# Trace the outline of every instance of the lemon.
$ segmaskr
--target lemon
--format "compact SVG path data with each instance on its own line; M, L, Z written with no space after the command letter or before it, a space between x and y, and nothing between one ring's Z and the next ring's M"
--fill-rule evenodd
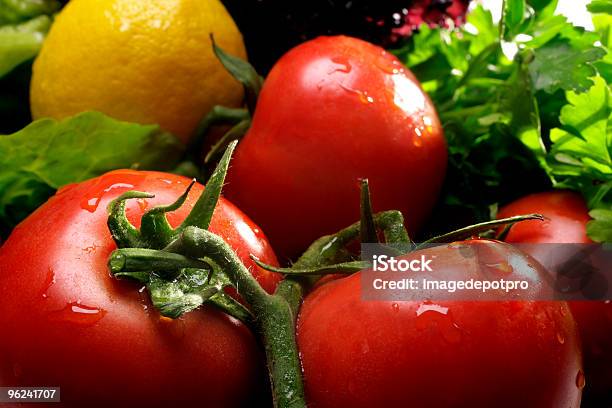
M247 58L241 34L223 5L217 0L71 0L58 16L50 31L34 64L31 86L31 110L34 118L51 117L60 119L83 111L96 110L118 119L145 124L155 123L187 141L202 117L216 104L240 106L243 95L242 86L228 74L213 53L210 37L211 32L219 46L229 53L242 58Z

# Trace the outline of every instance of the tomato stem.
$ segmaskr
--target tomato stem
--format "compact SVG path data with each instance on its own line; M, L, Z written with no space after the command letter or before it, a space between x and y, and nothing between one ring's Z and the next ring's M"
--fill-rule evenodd
M355 261L343 262L335 264L327 264L319 266L307 268L297 268L294 266L288 268L274 267L276 266L266 264L260 261L255 257L251 256L255 263L262 268L273 272L282 273L288 275L297 275L301 276L333 274L351 274L361 270L370 266L369 262L361 261Z
M379 243L378 238L377 231L373 215L368 179L362 179L361 184L360 218L360 239L361 243Z
M324 236L313 242L300 258L294 263L291 269L298 272L303 271L309 272L318 268L321 273L313 275L305 273L310 276L299 275L288 275L278 286L275 294L284 298L290 306L295 317L298 312L304 292L317 281L322 273L329 272L328 266L345 259L343 252L348 245L360 236L361 220L331 235ZM402 213L398 211L391 210L372 215L375 228L382 230L387 243L404 244L413 247L404 225ZM356 264L343 263L341 267L347 270L359 266ZM266 270L267 266L260 265Z
M259 331L265 348L275 406L281 408L292 408L305 407L301 368L295 335L295 319L297 308L293 308L294 304L298 305L302 294L301 290L294 291L296 303L289 303L284 297L278 294L270 295L262 288L234 252L222 238L211 232L197 227L189 226L184 229L180 236L163 250L139 248L127 248L115 250L109 259L109 265L112 273L119 274L139 273L143 270L168 274L176 273L185 268L211 270L211 263L227 275L240 294L249 305L255 318L248 321ZM166 278L174 279L174 275Z
M314 241L293 266L297 269L307 269L319 266L332 264L338 262L338 258L341 252L352 242L360 236L361 224L361 220L333 234L324 236ZM404 220L400 211L390 210L374 214L373 219L376 228L382 230L386 242L390 244L402 244L413 245L404 226Z
M141 230L136 229L128 220L125 213L125 201L130 198L151 197L149 193L127 192L109 206L109 228L119 248L111 254L108 262L112 273L116 276L128 277L146 283L153 303L163 315L175 318L198 307L206 302L213 303L230 314L246 320L259 331L265 348L275 408L301 408L306 406L304 396L301 368L295 335L295 320L303 290L297 280L286 284L279 294L269 295L259 284L240 260L234 251L222 238L207 230L218 202L231 157L238 141L231 141L216 169L211 176L204 191L189 214L178 228L172 229L164 214L181 206L185 201L193 184L171 205L156 207L143 215ZM223 290L226 286L233 286L252 309L247 310L225 294Z
M147 192L132 191L128 191L109 203L107 210L109 214L107 224L114 241L119 248L130 247L143 247L143 240L140 231L133 226L127 218L125 208L126 200L137 198L151 198L155 196Z
M206 230L194 227L187 227L178 239L168 246L167 250L184 254L193 258L210 257L230 278L239 291L240 294L251 307L265 347L271 381L275 407L284 408L306 407L304 396L301 368L295 335L294 316L291 305L283 297L266 293L233 251L220 237Z
M177 253L143 248L124 248L115 250L111 255L108 262L110 269L113 274L120 272L155 271L178 271L184 268L193 268L209 270L212 267L207 263L200 260L187 257Z
M241 121L228 130L210 149L207 153L204 158L204 164L206 165L213 161L217 159L221 152L225 150L229 143L233 141L238 141L245 135L249 128L251 124L251 119L246 119Z
M207 134L213 126L226 124L230 125L234 125L244 120L248 120L250 117L248 110L241 108L230 108L218 105L215 105L199 124L196 130L194 137L186 150L195 154L201 154Z
M489 221L472 225L434 237L423 242L421 245L424 245L438 243L448 243L469 238L478 234L498 228L498 227L505 226L524 221L533 220L543 221L545 218L539 214L528 214L526 215L521 215L512 217Z
M238 142L234 141L228 145L224 154L207 183L207 186L189 214L182 223L176 230L178 234L188 226L196 226L203 229L208 229L215 208L219 199L231 158L231 156Z
M141 218L141 225L140 232L143 238L147 243L149 247L161 249L170 243L175 237L176 233L168 221L165 214L176 210L182 206L186 200L196 180L194 178L182 195L172 204L157 206L145 212Z

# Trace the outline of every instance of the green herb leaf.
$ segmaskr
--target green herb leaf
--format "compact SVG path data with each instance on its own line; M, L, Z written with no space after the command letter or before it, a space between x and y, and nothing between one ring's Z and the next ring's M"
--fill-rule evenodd
M141 125L118 121L96 112L88 112L60 121L46 119L38 120L20 131L8 136L0 136L0 227L9 230L52 195L56 189L70 183L79 182L118 168L156 169L161 170L170 169L178 162L183 150L183 146L174 135L161 131L156 125Z
M518 31L525 18L526 7L525 0L504 0L503 17L503 22L502 29L503 39L510 40Z
M605 242L609 243L612 242L612 209L597 209L590 212L589 215L594 219L587 224L587 233L591 239L597 242Z
M598 73L592 63L599 60L606 55L606 50L600 47L592 46L576 49L568 39L557 38L534 51L535 58L529 66L529 70L536 90L543 90L553 94L557 89L572 90L578 92L583 92L589 89L593 83L589 78Z
M608 185L605 177L603 147L610 140L606 126L599 123L600 117L588 126L597 126L600 135L582 135L583 130L570 130L578 125L571 112L571 106L561 113L565 106L577 102L574 98L582 92L591 93L594 86L599 88L612 78L612 59L606 48L610 41L610 20L595 17L597 32L590 32L570 24L564 16L554 15L557 0L506 0L501 25L494 24L492 14L479 4L468 14L466 25L454 29L422 27L403 49L396 51L421 82L433 101L443 124L449 150L449 165L442 196L426 229L429 234L440 233L454 227L490 220L491 209L530 193L549 189L553 186L580 191L593 207L607 202ZM560 133L569 134L578 141L560 141ZM580 149L580 137L589 138ZM597 144L596 152L590 152L591 144Z
M244 86L246 103L250 113L253 114L259 93L263 84L263 80L252 66L246 61L226 53L216 44L211 33L211 38L214 53L224 66L229 73Z
M612 14L612 0L593 0L587 5L587 9L592 13L601 13Z
M572 92L567 93L568 104L562 108L560 118L561 128L556 128L551 131L552 146L550 150L548 159L551 175L556 182L556 187L573 189L582 192L590 209L605 206L612 206L612 135L610 131L612 115L612 104L609 87L601 77L595 77L593 86L587 92L580 94Z

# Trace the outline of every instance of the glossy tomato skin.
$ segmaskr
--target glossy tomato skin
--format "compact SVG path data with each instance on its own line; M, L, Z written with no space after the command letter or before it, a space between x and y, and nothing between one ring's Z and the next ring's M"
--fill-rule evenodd
M441 126L433 105L412 74L393 56L377 46L349 37L320 37L297 46L280 59L267 77L258 101L251 128L239 145L228 175L227 196L264 228L278 254L292 257L298 255L315 239L351 224L359 219L359 179L369 178L375 211L398 209L404 213L409 231L414 232L423 223L436 199L446 169L447 149Z
M513 226L506 238L506 242L542 244L559 243L570 243L585 244L592 243L586 232L586 224L590 219L585 201L578 194L568 191L552 191L529 195L509 204L501 209L498 215L499 218L528 213L539 213L547 217L545 222L531 221L523 222ZM587 301L569 303L572 312L577 322L583 346L586 381L585 398L594 401L594 406L601 404L612 404L612 304L608 301L601 302ZM547 260L545 247L539 255L538 247L524 247L531 251L533 256L543 262Z
M501 208L498 214L498 218L504 218L512 216L533 213L539 213L547 219L543 222L535 220L518 223L513 226L505 239L508 243L592 243L586 233L586 224L590 219L585 202L578 194L570 191L551 191L528 195Z
M578 408L580 403L582 372L576 327L565 302L523 301L482 301L455 299L425 301L416 297L409 301L362 301L361 272L349 277L333 281L318 288L306 298L298 320L298 342L302 357L308 403L313 407L368 407L377 406L427 408L469 407ZM477 258L466 260L460 253L462 247L480 245L488 241L467 241L455 246L426 249L414 255L436 256L432 276L475 278L468 272ZM532 259L502 243L488 243L493 249L514 257L522 257L523 273L515 268L514 272L504 272L504 277L527 279L537 288L539 277L547 272Z
M106 225L108 202L127 190L139 190L157 194L153 199L128 201L127 216L137 226L144 210L156 205L172 203L184 190L191 180L165 173L118 170L82 183L64 188L18 226L0 250L0 370L0 385L5 386L60 386L62 403L51 405L67 407L98 406L163 407L236 406L250 399L265 375L255 338L245 325L208 306L173 321L160 317L136 284L111 278L107 265L108 256L115 247ZM270 263L276 263L275 255L261 231L230 202L220 199L209 229L227 240L267 290L272 291L280 276L258 269L247 257L251 253ZM202 191L202 185L195 185L183 208L167 215L174 227L182 221Z

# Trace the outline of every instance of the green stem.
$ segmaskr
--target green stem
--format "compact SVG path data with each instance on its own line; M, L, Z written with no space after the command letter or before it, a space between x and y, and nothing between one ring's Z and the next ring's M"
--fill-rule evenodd
M337 263L337 256L346 246L360 236L361 222L359 221L331 235L324 236L315 241L294 264L295 269L305 269L327 264ZM385 243L396 244L412 244L404 226L402 214L398 211L391 210L375 214L373 218L376 227L382 230L385 238Z
M362 179L361 182L360 221L360 237L361 243L378 243L377 231L373 215L370 193L368 179Z
M279 283L275 292L275 296L279 296L285 300L289 306L293 316L294 326L296 321L301 303L307 289L311 285L311 281L303 277L297 276L288 276Z
M234 141L238 141L245 135L251 124L251 119L245 119L234 126L223 135L211 148L207 153L204 158L204 165L208 164L214 160L216 160L223 151L227 148L228 144Z
M201 156L205 141L209 131L213 126L226 124L230 125L234 125L250 117L248 110L241 108L229 108L219 105L215 105L198 126L194 136L186 151L200 158Z
M233 250L224 242L222 238L206 230L194 227L186 227L179 238L166 248L169 251L180 253L193 258L199 258L206 257L212 259L230 278L241 295L251 307L254 314L257 318L256 322L260 331L266 351L275 407L282 408L297 408L306 406L304 396L301 368L295 335L294 320L294 314L289 303L281 296L267 294L243 264Z
M371 266L368 262L362 261L356 261L344 262L336 264L324 265L316 267L298 269L294 266L287 268L281 268L266 264L251 256L255 263L263 269L274 272L289 275L297 275L302 276L313 275L336 274L351 274Z
M141 235L151 248L161 249L166 246L175 238L176 234L166 217L166 213L174 211L183 205L196 181L194 178L182 195L173 203L169 205L163 205L157 206L145 212L141 218L141 226L140 231Z
M212 219L213 214L220 196L223 185L227 172L232 154L238 142L233 140L228 146L218 165L209 179L206 188L196 203L191 211L179 227L174 232L178 234L188 226L195 226L202 229L207 229Z
M485 222L466 227L438 236L434 237L423 242L420 246L428 244L445 243L466 239L483 232L492 230L499 227L523 221L532 220L544 221L544 217L539 214L529 214L527 215L522 215Z
M192 268L210 270L210 265L205 262L187 257L180 254L152 249L138 248L124 248L115 250L111 255L108 262L111 272L114 274L121 272L135 272L147 270L150 271L177 271L183 268Z
M127 218L125 209L126 201L130 199L141 198L152 198L155 196L147 192L132 191L128 191L112 201L107 208L109 215L107 221L107 225L115 243L119 248L130 247L142 247L147 245L142 238L140 231L133 226Z
M318 268L324 265L336 264L340 254L348 244L360 236L361 222L357 222L334 234L322 237L315 241L297 261L291 268L297 270L306 270ZM295 320L304 294L318 279L319 275L301 276L287 276L278 286L275 294L284 298L290 306ZM373 215L373 220L376 228L382 230L387 243L412 245L403 223L403 217L400 212L391 210Z

